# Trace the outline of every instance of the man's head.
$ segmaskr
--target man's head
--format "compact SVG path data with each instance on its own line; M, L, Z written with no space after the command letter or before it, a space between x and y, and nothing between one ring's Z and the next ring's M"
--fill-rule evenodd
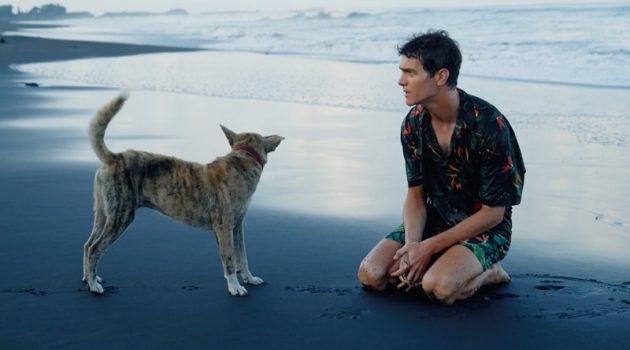
M406 103L410 105L424 102L436 93L438 87L444 86L450 89L456 88L459 71L462 60L461 53L456 42L449 37L446 31L430 31L429 32L415 35L407 42L398 48L401 59L401 76L399 83L405 91Z

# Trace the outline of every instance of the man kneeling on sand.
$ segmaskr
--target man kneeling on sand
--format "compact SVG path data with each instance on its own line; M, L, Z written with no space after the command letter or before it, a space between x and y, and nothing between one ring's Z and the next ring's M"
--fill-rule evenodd
M414 36L399 49L401 74L398 84L403 88L406 104L412 108L402 122L401 139L407 175L408 189L403 209L403 223L378 243L361 262L357 276L363 285L381 291L390 283L409 290L418 285L428 295L448 304L471 296L483 285L509 282L510 278L499 262L506 256L511 240L511 207L520 203L524 180L525 167L515 135L506 118L492 105L457 88L457 81L462 58L458 45L443 31L436 31Z

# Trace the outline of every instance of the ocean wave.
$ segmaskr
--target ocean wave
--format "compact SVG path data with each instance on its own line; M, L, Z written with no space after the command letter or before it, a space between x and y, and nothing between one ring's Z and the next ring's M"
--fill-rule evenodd
M110 58L100 58L11 66L12 69L35 75L42 86L50 86L51 82L60 81L64 84L68 81L78 82L84 85L112 87L129 90L153 90L225 98L249 99L402 113L406 112L401 90L396 84L397 64L378 65L319 60L307 57L280 55L276 56L247 53L195 51ZM550 120L562 122L585 142L628 147L629 131L626 127L629 119L626 100L630 86L581 82L559 81L510 77L504 69L493 76L462 72L461 87L474 94L485 89L483 96L494 102L508 115L516 117L509 119L517 126L538 125ZM577 100L576 96L594 96L593 101ZM519 83L484 82L474 78L478 78ZM530 105L538 105L539 112L531 112ZM548 91L557 92L558 96L546 96Z
M362 18L371 16L374 15L369 13L363 12L356 12L352 11L354 12L349 12L346 16L346 18Z
M201 48L218 51L251 52L278 55L297 55L336 61L375 64L396 63L399 59L396 49L412 32L422 32L432 28L446 29L461 45L463 58L462 73L545 81L550 80L570 84L575 83L609 87L625 87L630 78L627 62L630 52L630 32L626 29L630 19L630 6L578 5L496 8L466 8L363 11L331 11L322 7L286 12L231 11L187 16L184 23L181 18L161 17L148 17L140 20L118 19L99 19L68 22L72 27L30 29L23 34L58 39L88 40Z
M224 15L231 15L252 14L258 14L261 12L258 10L227 10L223 11L206 11L201 13L201 15L217 15L215 16Z
M522 78L518 77L497 75L469 74L462 73L461 76L485 79L493 80L506 81L520 82L540 84L555 85L580 87L603 89L630 90L630 84L611 84L592 82L587 82L564 80L541 79Z
M290 16L284 19L294 20L297 19L317 20L340 19L352 19L363 18L371 16L372 14L365 12L361 12L355 11L347 12L329 11L322 9L310 9L308 10L301 10L294 13Z
M508 42L504 42L504 46L514 46L543 47L547 46L552 47L565 47L569 46L574 47L583 47L591 43L587 41L582 41L570 39L564 40L556 40L540 39L542 40L520 41Z
M470 9L475 12L489 12L502 15L536 13L548 14L551 12L556 12L564 14L591 14L595 11L600 11L602 10L608 13L613 13L618 15L622 15L630 13L630 5L585 4L580 5L540 5L520 6L496 8L482 8Z
M600 48L597 48L589 50L589 53L594 55L601 56L630 56L630 49L614 49L616 48L608 49Z

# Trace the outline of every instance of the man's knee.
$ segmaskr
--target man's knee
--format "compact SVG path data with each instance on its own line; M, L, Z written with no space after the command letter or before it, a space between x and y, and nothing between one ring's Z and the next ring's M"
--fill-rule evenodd
M387 271L385 267L375 265L370 263L369 261L363 260L360 265L358 271L357 276L360 282L363 286L371 288L377 290L381 290L385 288L387 283L386 276Z
M453 298L461 288L463 284L457 281L450 275L441 275L429 272L422 278L422 287L425 292L426 293L433 296L438 300L444 303L452 304Z

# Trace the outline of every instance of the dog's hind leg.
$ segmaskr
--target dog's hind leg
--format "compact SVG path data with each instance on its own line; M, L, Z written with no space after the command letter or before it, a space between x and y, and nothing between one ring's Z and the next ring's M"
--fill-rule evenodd
M106 249L118 239L133 220L135 214L133 208L129 208L125 210L119 210L114 214L108 214L102 229L98 232L94 238L89 240L90 244L86 246L85 257L86 261L85 266L86 281L89 289L92 293L102 294L104 290L96 274L98 262Z
M101 236L106 221L105 210L101 189L101 185L98 179L98 172L94 181L94 219L92 231L87 241L85 242L83 252L83 275L82 279L85 283L87 280L88 269L87 256L88 247L94 242L94 240ZM98 283L103 280L97 276L95 277Z
M247 256L244 239L243 226L242 217L235 226L234 233L234 241L235 253L237 260L238 271L239 271L244 283L254 285L258 285L263 283L262 279L253 275L249 269L248 264Z
M87 281L88 269L88 262L87 255L88 249L94 242L97 238L101 236L103 231L106 220L106 218L102 207L102 203L99 198L95 198L94 219L93 227L90 235L87 241L85 242L83 250L83 275L82 279L85 283ZM100 282L103 280L99 277L95 276L96 282Z
M228 286L228 290L231 295L237 295L242 296L247 295L247 290L239 283L237 275L235 250L234 247L234 225L231 223L214 223L214 229L218 242L220 255L224 270L224 277L226 278Z

